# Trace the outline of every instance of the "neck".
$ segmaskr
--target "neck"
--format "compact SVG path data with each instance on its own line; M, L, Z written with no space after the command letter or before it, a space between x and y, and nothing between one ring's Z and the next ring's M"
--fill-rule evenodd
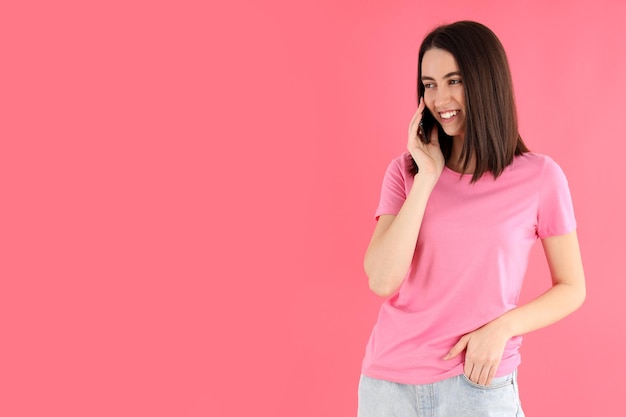
M463 173L463 159L461 158L464 138L463 136L454 136L453 138L451 152L450 157L446 163L446 166L456 172ZM471 155L468 165L464 173L467 174L473 174L475 167L475 155Z

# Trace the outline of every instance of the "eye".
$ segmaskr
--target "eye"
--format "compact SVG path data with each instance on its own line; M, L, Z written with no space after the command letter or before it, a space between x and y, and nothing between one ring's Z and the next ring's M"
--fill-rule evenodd
M424 88L427 89L432 88L434 87L434 83L424 83Z
M449 82L449 84L454 85L463 83L461 79L451 79Z

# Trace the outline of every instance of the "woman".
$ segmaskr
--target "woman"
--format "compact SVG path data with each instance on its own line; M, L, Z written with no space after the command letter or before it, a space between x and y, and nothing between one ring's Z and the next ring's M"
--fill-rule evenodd
M436 28L424 40L418 53L418 106L409 126L408 152L392 161L385 174L377 216L378 221L365 257L364 265L371 289L380 296L391 296L384 302L366 349L359 389L359 417L417 416L465 417L480 416L523 416L517 389L516 373L520 360L521 335L556 322L577 309L585 299L585 284L571 199L566 178L557 164L548 157L529 152L518 132L511 77L504 49L493 32L477 22L462 21ZM522 307L517 305L531 247L540 238L552 274L552 288Z

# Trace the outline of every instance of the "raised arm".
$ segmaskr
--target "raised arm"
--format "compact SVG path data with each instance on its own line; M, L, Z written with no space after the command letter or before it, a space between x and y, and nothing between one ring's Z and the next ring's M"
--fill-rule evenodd
M407 148L419 167L419 172L415 175L413 184L402 207L397 215L381 215L365 255L364 266L372 291L381 296L388 296L394 293L401 285L406 275L413 256L427 202L432 191L439 178L445 163L444 158L439 146L436 127L430 135L430 143L426 144L418 137L418 127L425 106L422 99L409 125L409 136Z

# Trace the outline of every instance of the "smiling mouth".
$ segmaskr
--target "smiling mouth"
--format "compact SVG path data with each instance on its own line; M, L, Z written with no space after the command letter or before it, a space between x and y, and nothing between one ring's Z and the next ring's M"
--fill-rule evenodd
M457 110L453 110L455 111L449 111L441 113L440 112L440 117L445 120L450 119L457 115L459 111Z

